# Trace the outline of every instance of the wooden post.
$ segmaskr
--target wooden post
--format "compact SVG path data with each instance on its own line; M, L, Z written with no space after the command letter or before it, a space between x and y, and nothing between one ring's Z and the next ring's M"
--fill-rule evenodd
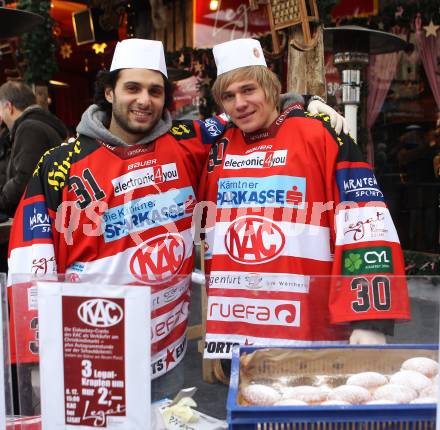
M327 94L325 76L324 51L323 40L323 33L322 26L319 26L316 31L318 32L318 41L316 45L313 49L306 51L300 51L296 49L289 42L288 51L288 55L287 90L301 94L309 94L321 96L325 101L327 98ZM298 28L293 28L290 41L295 36L297 32L303 32Z

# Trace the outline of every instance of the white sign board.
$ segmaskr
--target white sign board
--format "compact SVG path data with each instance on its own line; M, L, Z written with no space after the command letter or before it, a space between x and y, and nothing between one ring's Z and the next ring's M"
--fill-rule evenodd
M5 369L4 350L4 337L8 334L3 325L3 294L5 294L5 290L6 286L2 284L2 279L0 274L0 285L1 289L0 300L0 428L5 430L6 426L6 399L5 392L6 394L5 377L4 379L5 374L4 369Z
M133 286L99 285L88 283L78 283L38 282L38 300L40 351L41 405L43 430L107 428L111 430L140 429L144 430L150 426L150 288Z

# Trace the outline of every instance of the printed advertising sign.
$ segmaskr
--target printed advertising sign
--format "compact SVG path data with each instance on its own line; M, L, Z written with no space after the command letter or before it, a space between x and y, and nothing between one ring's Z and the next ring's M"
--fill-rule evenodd
M239 38L257 37L269 32L268 18L265 6L254 11L251 9L248 1L225 0L220 0L216 9L212 10L210 7L210 2L205 0L196 0L194 7L194 46L197 48L209 48L216 44Z
M95 428L118 429L148 429L150 418L150 288L108 285L38 282L38 296L40 348L41 404L43 429L88 429Z

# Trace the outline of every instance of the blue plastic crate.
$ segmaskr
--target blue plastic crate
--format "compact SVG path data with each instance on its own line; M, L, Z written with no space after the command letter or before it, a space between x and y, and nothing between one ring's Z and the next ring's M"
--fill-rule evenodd
M269 406L265 407L247 406L242 406L237 403L237 398L240 379L240 355L266 348L246 347L236 347L233 353L230 385L227 403L227 417L230 430L435 430L436 404L363 405L359 406ZM420 350L419 354L415 351L413 356L419 355L423 350L435 353L435 358L437 358L438 345L402 345L364 346L343 345L339 346L284 348L279 349L305 350L340 349L343 354L349 353L348 349L382 349L386 355L386 350L398 349L402 350Z

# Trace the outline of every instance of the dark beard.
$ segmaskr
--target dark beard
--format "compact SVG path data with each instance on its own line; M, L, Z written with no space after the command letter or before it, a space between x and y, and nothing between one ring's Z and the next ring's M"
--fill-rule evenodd
M122 115L121 116L117 110L112 111L112 115L115 121L121 129L130 134L138 135L147 134L154 128L157 123L157 122L153 124L149 127L146 129L141 126L136 127L130 126L130 125L126 119Z

